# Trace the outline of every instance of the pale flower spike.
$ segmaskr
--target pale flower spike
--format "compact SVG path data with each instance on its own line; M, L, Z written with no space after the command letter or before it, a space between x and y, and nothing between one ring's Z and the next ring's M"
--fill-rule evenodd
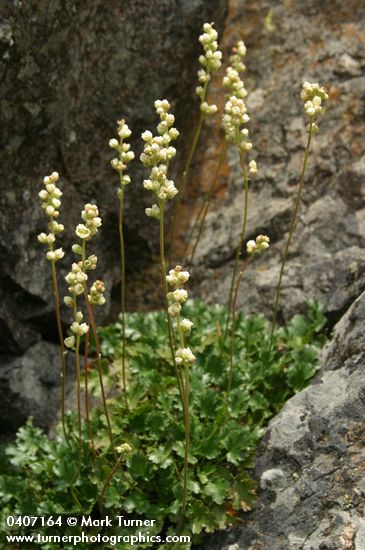
M56 240L56 235L64 231L64 226L56 221L59 216L59 209L61 205L61 199L62 193L56 185L60 175L56 172L53 172L50 176L46 176L43 181L45 188L38 193L42 201L42 208L50 219L48 226L49 233L47 234L43 232L38 235L38 240L40 243L48 245L49 249L46 254L47 260L52 262L56 262L64 257L64 253L62 248L54 250L54 244Z
M118 153L118 157L111 160L112 167L119 173L120 179L120 189L118 189L118 197L122 192L122 188L128 185L131 181L131 177L123 172L128 168L128 164L135 158L134 152L130 150L130 144L125 142L125 139L129 138L132 133L124 119L118 120L118 130L119 142L117 139L113 138L109 140L109 146Z
M181 335L181 342L182 346L175 351L175 360L177 365L183 365L188 366L195 362L195 357L190 349L191 348L183 347L184 338L182 334L190 334L193 323L188 319L180 319L180 313L182 308L182 304L188 299L188 292L184 289L180 287L189 280L190 276L189 271L184 271L180 265L178 265L173 269L171 269L166 277L166 280L169 285L175 289L167 294L168 304L169 302L168 311L170 316L175 319L178 331Z
M231 66L226 69L226 75L223 79L223 86L228 89L227 97L227 101L225 105L225 112L223 116L223 125L225 132L225 139L229 142L234 142L243 152L252 150L252 144L248 139L249 130L244 127L250 120L244 99L247 95L247 91L239 74L245 70L245 66L242 61L243 58L246 54L246 48L243 42L239 41L233 49L233 53L230 59Z
M66 348L74 349L77 342L76 337L80 338L87 333L89 329L86 323L80 323L82 319L82 313L76 310L77 304L77 297L83 294L87 288L88 276L86 272L95 270L97 266L97 256L93 254L85 258L84 256L80 261L72 263L71 271L65 277L71 296L64 296L64 302L66 306L75 310L74 321L70 327L75 336L68 337L64 340ZM83 209L81 215L84 224L79 224L76 229L76 234L82 241L84 245L74 244L72 247L73 252L79 256L83 256L85 252L86 241L92 238L97 232L102 223L97 206L90 204L86 204ZM103 295L105 291L105 287L103 281L95 281L91 287L88 295L88 299L91 304L102 305L106 302Z
M203 34L200 35L199 40L204 49L204 55L200 55L199 60L202 67L198 72L199 86L195 89L201 103L200 108L203 113L209 115L217 112L217 106L214 104L209 105L206 99L206 95L207 87L213 73L218 70L221 65L222 53L218 48L218 32L213 28L214 23L205 23L203 27Z
M302 88L301 94L301 98L304 103L304 108L305 114L310 118L310 123L307 127L307 132L311 128L312 133L316 133L318 129L316 122L318 117L321 113L323 109L322 103L328 99L328 95L326 90L324 87L320 87L318 83L304 82Z
M157 130L159 135L155 136L148 130L142 133L142 138L144 142L144 149L140 157L141 162L146 166L152 167L149 179L143 181L144 188L155 193L158 203L145 210L147 216L160 219L160 208L159 204L174 198L178 191L173 181L167 178L168 167L169 161L176 156L176 150L170 143L179 136L178 130L173 127L175 117L169 112L171 105L165 98L164 100L155 100L155 109L160 118L160 122L157 127Z

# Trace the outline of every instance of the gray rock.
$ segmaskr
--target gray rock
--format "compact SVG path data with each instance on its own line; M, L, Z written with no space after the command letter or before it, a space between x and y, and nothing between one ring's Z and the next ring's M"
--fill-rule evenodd
M31 346L23 356L5 359L0 372L1 415L2 429L2 438L10 435L32 415L35 424L44 427L49 427L59 415L61 401L60 378L60 358L59 347L48 342L40 341ZM67 359L66 390L66 396L69 401L70 406L74 406L71 400L73 394L74 369L71 356Z
M259 487L257 501L253 511L244 515L244 525L212 536L199 549L226 550L233 544L241 550L315 550L320 549L343 550L362 550L364 546L364 509L365 483L363 473L363 450L365 403L365 335L363 330L365 317L365 291L352 305L336 326L332 340L323 350L321 361L322 368L311 385L288 401L280 413L270 423L258 450L255 472Z
M203 22L214 20L221 31L226 11L226 0L192 0L181 2L166 0L137 0L121 2L85 2L33 0L2 2L0 8L0 75L1 115L0 142L1 150L0 179L0 368L4 373L27 350L41 340L57 341L53 312L49 265L44 257L44 248L37 242L36 235L44 230L46 221L40 209L38 193L44 176L56 170L61 174L60 185L64 193L61 217L67 229L59 244L66 248L66 257L60 268L61 292L65 290L63 279L73 258L70 250L83 203L97 201L103 220L103 229L91 246L99 258L98 276L104 278L108 291L107 306L99 312L101 322L118 310L120 276L119 267L117 178L109 163L113 155L107 141L116 134L116 119L125 117L133 131L132 148L139 155L141 148L140 132L157 125L153 104L156 99L165 97L171 101L177 118L176 124L183 134L197 115L197 103L194 91L200 46L198 39ZM155 246L156 225L145 217L144 208L152 199L142 189L142 171L137 161L131 171L132 183L126 194L125 231L128 266L127 301L132 308L138 291L136 280L143 267L148 265ZM69 321L68 311L62 310L64 325ZM184 139L180 138L179 150L184 150ZM3 375L3 393L7 391L6 380ZM178 158L172 168L175 172L180 162ZM14 411L21 404L13 401ZM28 406L27 412L38 414Z

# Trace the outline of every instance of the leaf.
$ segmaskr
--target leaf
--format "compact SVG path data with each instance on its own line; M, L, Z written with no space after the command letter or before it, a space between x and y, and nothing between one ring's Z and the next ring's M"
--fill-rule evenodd
M159 446L159 447L149 452L148 453L148 459L153 463L158 465L163 469L165 469L172 464L173 461L170 455L171 451L170 450L166 450L163 446Z
M216 504L222 504L226 500L228 488L229 488L229 483L226 479L222 478L218 478L209 482L204 486L203 490L203 494L208 497L212 499Z
M145 514L149 508L148 500L146 496L138 492L134 492L127 496L122 502L122 508L129 513L135 511L139 514Z
M256 483L251 479L245 473L241 473L235 480L231 487L229 492L232 506L235 510L241 510L248 511L251 509L255 495Z

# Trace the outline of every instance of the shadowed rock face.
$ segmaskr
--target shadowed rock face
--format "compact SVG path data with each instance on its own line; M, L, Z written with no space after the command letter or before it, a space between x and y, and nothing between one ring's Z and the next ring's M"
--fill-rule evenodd
M306 174L302 203L283 281L281 316L287 319L299 310L305 310L309 298L323 302L334 323L365 287L365 118L365 31L365 7L362 1L338 2L231 0L222 46L227 52L237 39L242 38L247 46L245 81L249 94L247 100L250 134L253 145L250 157L257 160L259 171L250 183L249 210L246 239L251 239L263 232L271 236L271 248L254 262L242 283L238 303L242 310L270 314L292 210L296 196L306 140L304 111L300 96L302 81L307 80L326 86L330 97L319 125L319 134L314 137ZM244 189L238 157L230 146L228 160L222 170L217 196L209 214L200 247L196 255L192 281L200 280L196 287L197 294L207 296L212 301L225 303L227 299L235 251L241 230L244 204ZM212 120L193 180L191 199L186 211L186 219L197 206L202 187L207 189L212 182L223 137L220 127Z
M336 326L332 341L324 348L321 359L322 369L309 387L288 401L278 416L272 420L258 451L255 474L259 487L257 503L254 511L244 516L244 525L226 532L209 537L205 545L200 546L201 550L305 550L363 550L365 539L365 524L363 511L365 491L364 470L365 360L365 292L354 303Z
M0 144L1 148L0 185L0 368L5 372L13 361L41 339L56 342L48 264L45 259L44 248L37 243L36 235L45 228L45 218L40 210L38 194L44 177L56 169L60 174L60 185L64 194L60 221L66 225L66 231L59 243L67 249L66 259L60 265L60 282L67 271L72 258L70 251L74 228L85 202L96 201L100 208L104 227L92 245L100 260L98 274L103 276L109 293L118 295L119 276L116 175L109 165L113 154L108 145L109 138L115 135L117 118L125 117L133 132L132 149L139 155L141 146L139 137L142 130L156 126L153 100L165 97L171 101L177 117L177 126L183 133L196 114L194 92L199 46L198 37L204 21L216 21L218 29L222 27L226 9L226 0L195 0L179 2L148 0L78 2L14 1L3 3L0 8L0 75L1 113ZM130 173L133 182L128 190L125 219L129 282L148 263L153 249L155 224L144 216L144 208L151 200L141 189L142 172L137 163ZM42 415L42 404L22 408L19 419L38 407L37 418L49 419L58 407L56 398L52 412ZM12 413L19 406L14 393L11 406L1 416L5 430ZM102 316L109 316L112 302L110 298ZM2 377L2 391L7 392L6 378ZM53 361L49 368L54 371L58 366ZM178 147L184 147L183 136ZM129 297L133 304L133 288ZM23 376L20 366L18 376Z

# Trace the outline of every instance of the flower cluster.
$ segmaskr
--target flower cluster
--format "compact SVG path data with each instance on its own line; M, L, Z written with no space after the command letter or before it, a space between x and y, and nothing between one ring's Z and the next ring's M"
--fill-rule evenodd
M77 225L75 233L80 239L84 240L88 240L96 234L98 230L102 223L97 206L92 204L86 204L82 212L81 216L84 222L84 224Z
M40 243L48 245L47 258L50 261L55 262L65 257L62 248L54 250L54 244L56 240L56 235L64 231L64 226L56 221L59 216L59 209L61 205L60 197L62 196L62 191L55 185L59 178L59 174L57 172L53 172L50 176L46 176L43 181L45 188L38 193L42 201L42 208L50 219L48 225L49 233L47 234L43 232L38 235L38 240Z
M86 323L81 323L82 317L82 312L77 311L77 297L87 292L87 286L88 276L87 271L96 269L97 265L97 256L93 254L86 257L85 251L86 245L86 241L96 234L102 223L97 206L96 205L86 204L81 214L84 224L79 224L76 229L76 235L80 237L82 241L82 246L75 244L71 248L76 255L81 256L81 260L72 264L71 270L65 277L70 295L64 297L64 302L66 306L74 309L74 320L70 327L74 335L65 339L65 345L73 350L75 345L80 337L87 333L89 328ZM91 304L102 305L106 302L103 295L105 288L103 281L96 281L91 287L88 295L88 299Z
M112 159L111 164L113 168L119 173L121 187L118 191L118 196L120 196L123 187L129 184L131 180L129 175L124 174L128 164L135 158L134 152L130 150L130 144L124 142L125 139L130 137L132 133L124 119L118 120L118 131L119 141L114 138L109 140L109 146L118 152L118 158Z
M242 61L243 58L246 54L246 48L243 42L239 41L232 51L233 52L230 61L231 65L227 67L226 74L223 80L224 87L228 90L227 99L225 106L225 112L223 116L223 124L225 132L225 137L227 141L236 143L242 151L250 151L252 148L252 143L248 141L248 136L249 132L247 128L243 127L249 122L249 117L247 113L247 108L244 99L247 95L247 91L241 78L239 72L245 71L245 66Z
M174 289L166 295L169 303L168 311L170 316L176 319L177 328L180 333L180 341L182 346L176 350L175 357L176 364L190 365L195 361L195 357L189 348L183 347L184 338L184 334L189 334L193 325L193 323L188 319L180 319L180 314L182 306L182 303L186 302L188 295L187 291L180 287L187 282L190 276L189 271L183 271L181 266L177 265L174 269L170 270L166 278L167 283Z
M81 337L88 333L89 327L87 323L82 323L83 315L81 311L76 311L75 315L75 319L72 323L70 327L72 335L65 338L64 342L66 347L70 349L75 349L75 346Z
M90 293L88 296L89 302L94 305L104 305L105 303L105 296L104 298L105 287L104 283L100 280L96 280L93 284L90 289Z
M218 48L218 41L217 43L218 34L216 30L214 29L213 24L205 23L203 27L203 34L200 35L199 40L204 49L204 55L200 55L199 60L202 67L198 72L199 85L196 89L196 92L200 99L201 103L201 111L205 114L214 114L217 110L217 106L213 104L209 105L206 100L206 95L207 87L213 73L218 70L221 65L222 53Z
M313 121L322 111L322 102L328 99L328 95L325 88L318 85L318 83L314 83L304 82L302 88L301 94L301 98L304 103L304 110L306 115Z
M243 58L246 56L247 50L245 45L243 41L241 40L239 41L238 41L237 45L232 48L232 54L230 57L229 61L231 66L238 72L244 72L246 68L243 62Z
M247 253L250 255L256 254L261 252L269 247L269 244L270 240L268 236L264 235L260 235L256 237L256 240L251 240L247 242Z
M116 451L120 454L129 453L132 451L132 447L127 443L122 443L120 446L116 447Z
M192 352L189 347L185 348L181 348L177 349L175 357L176 364L182 365L180 364L187 365L193 364L196 358Z
M86 273L83 269L83 262L82 261L72 264L71 271L66 275L65 279L68 285L68 289L70 293L76 296L83 294L85 284L88 279L88 275ZM73 307L74 302L70 296L65 296L64 300L65 304L69 307Z
M155 109L160 118L160 122L157 127L157 131L159 135L155 136L148 130L142 133L142 138L145 143L143 152L140 157L141 162L146 166L152 167L149 179L144 180L143 185L146 190L153 191L157 198L158 203L145 210L147 216L160 219L160 205L166 201L173 198L178 192L173 181L168 179L167 175L169 162L176 154L176 149L171 145L171 141L176 140L179 134L177 129L173 127L175 117L169 111L171 106L168 101L165 99L155 101Z

